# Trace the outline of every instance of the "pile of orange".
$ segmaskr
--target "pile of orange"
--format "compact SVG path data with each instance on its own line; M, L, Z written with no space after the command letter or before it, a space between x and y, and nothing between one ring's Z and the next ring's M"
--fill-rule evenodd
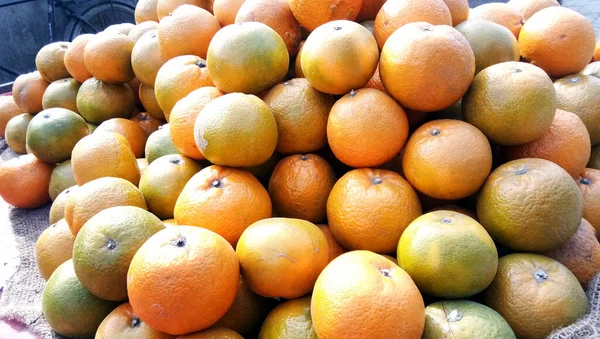
M589 306L583 289L600 269L600 121L600 60L592 25L585 17L550 0L514 0L469 8L467 0L139 0L135 14L136 24L112 26L102 32L44 46L36 57L37 71L16 78L12 97L0 97L0 134L15 152L25 154L0 165L0 197L17 208L37 208L52 201L51 224L35 245L40 274L47 280L41 308L54 331L67 337L126 338L443 338L466 332L469 338L540 338L585 316Z

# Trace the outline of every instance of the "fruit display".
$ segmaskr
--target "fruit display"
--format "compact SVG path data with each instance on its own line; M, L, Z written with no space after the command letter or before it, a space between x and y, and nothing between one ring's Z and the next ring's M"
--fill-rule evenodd
M33 209L50 204L48 225L33 248L40 279L46 281L40 304L44 319L55 332L68 338L117 339L121 338L402 339L541 338L586 316L590 305L584 290L600 270L600 57L592 24L582 15L551 0L514 0L471 7L465 0L139 0L135 12L136 24L113 25L104 31L46 45L36 55L36 71L17 77L10 96L0 96L0 136L18 157L0 162L0 198L17 209Z

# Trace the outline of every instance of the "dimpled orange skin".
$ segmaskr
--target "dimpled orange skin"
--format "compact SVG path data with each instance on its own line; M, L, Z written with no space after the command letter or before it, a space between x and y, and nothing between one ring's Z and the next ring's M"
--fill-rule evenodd
M292 12L301 25L309 31L313 31L318 27L328 22L336 20L354 20L360 12L363 4L363 0L288 0Z
M600 230L600 170L587 168L581 172L577 183L583 196L584 204L584 208L583 217L594 226L596 230Z
M212 13L213 9L213 4L214 0L157 0L156 10L157 12L158 21L174 12L177 8L183 5L192 5L199 8L204 9L210 13Z
M519 38L519 34L523 26L524 20L520 12L515 8L507 4L494 2L495 3L489 3L478 6L472 9L469 14L469 19L481 19L491 21L501 25L509 29L514 34L517 39Z
M347 252L347 250L337 242L330 230L328 225L322 224L318 224L319 229L323 232L327 241L329 250L329 262L333 261L336 258L342 254ZM397 260L393 257L394 261ZM392 260L392 257L388 258Z
M214 0L213 11L215 16L223 27L227 25L234 24L237 13L243 4L244 4L245 0Z
M114 118L105 121L98 126L95 132L113 132L124 136L127 140L136 158L142 158L144 155L145 146L148 136L142 127L134 121L121 118Z
M198 332L177 337L176 339L245 339L241 335L234 331L230 329L222 327L213 327L208 329Z
M367 251L353 251L344 254L332 261L323 271L316 282L311 301L311 315L316 332L320 339L400 338L405 339L420 339L424 328L425 312L423 299L416 286L407 273L394 263L383 256Z
M400 237L405 228L415 219L422 214L421 206L417 194L407 181L398 174L387 170L371 169L355 169L342 176L334 186L327 201L327 215L331 232L341 245L352 250L368 250L379 253L391 253L396 250Z
M233 249L225 239L213 232L202 228L189 226L176 226L160 231L150 238L138 251L133 258L128 272L127 285L129 300L135 313L152 328L174 335L180 335L202 330L211 326L225 314L234 301L239 279L239 264Z
M178 224L200 226L218 233L235 246L243 232L248 226L257 221L271 216L272 206L268 193L256 178L248 172L241 170L217 165L213 165L203 169L189 180L177 200L174 211L174 217Z
M158 43L158 35L156 30L151 30L140 37L136 42L132 50L132 54L131 61L133 70L138 80L143 84L152 88L154 87L157 74L162 65L168 60L162 56Z
M356 22L373 21L376 17L381 8L387 0L363 0L361 10L355 20Z
M86 80L92 77L84 63L84 51L86 46L89 41L94 35L92 34L83 34L78 36L70 43L64 56L64 63L66 68L71 76L72 77L79 82L82 83Z
M100 80L112 83L126 83L136 78L131 64L131 56L135 41L124 34L109 32L103 32L92 37L86 45L84 51L84 63L89 72L96 78Z
M23 112L35 114L43 110L42 100L44 92L49 85L49 83L44 80L38 71L33 72L21 75L15 79L12 89L12 95L14 100L17 105Z
M164 333L154 329L140 319L133 311L130 303L125 302L113 310L102 322L98 328L94 339L113 339L117 338L122 339L133 339L137 338L152 339L174 339L175 336Z
M48 190L52 172L55 166L41 161L31 154L26 154L5 162L0 165L0 197L6 202L16 207L23 208L36 208L45 204L50 201Z

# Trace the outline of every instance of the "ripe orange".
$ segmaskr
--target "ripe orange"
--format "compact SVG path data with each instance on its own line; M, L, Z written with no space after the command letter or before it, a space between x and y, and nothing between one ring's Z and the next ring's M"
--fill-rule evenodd
M380 66L380 75L386 89L404 107L419 111L429 112L443 109L457 102L466 92L473 79L475 68L475 57L467 39L455 29L444 25L436 26L421 22L407 24L391 35L381 53Z
M145 21L134 26L128 34L128 36L136 42L146 33L150 31L156 30L158 27L158 22L154 21Z
M590 159L587 166L586 167L600 170L600 146L596 145L598 146L592 147L592 150L590 158Z
M160 22L157 30L158 36L158 43L161 55L167 60L182 55L196 55L206 60L207 51L212 38L220 30L221 26L219 22L211 13L204 9L191 5L183 5L178 7L167 16L163 17Z
M148 136L154 132L158 130L158 128L164 124L164 121L155 118L151 115L146 112L141 112L136 115L129 120L133 121L139 125L146 134Z
M417 195L408 182L395 172L367 168L353 170L347 173L336 182L329 196L327 203L327 215L330 229L336 240L344 247L353 250L363 249L381 253L391 253L395 251L402 233L407 226L421 214L421 206Z
M292 154L314 152L325 146L327 142L326 127L328 115L335 101L333 97L318 91L310 85L306 79L296 78L275 86L264 95L263 99L270 108L276 120L278 132L278 139L276 151L283 154Z
M353 89L360 89L369 81L376 69L379 56L376 40L368 30L357 23L345 20L339 20L326 23L313 31L308 38L302 48L301 63L303 75L314 88L325 93L341 95L349 92Z
M178 8L183 5L192 5L200 8L212 13L213 0L157 0L157 9L158 23L163 18L170 15L172 13Z
M0 165L0 196L4 201L13 206L21 208L36 208L45 204L50 201L48 190L51 175L54 165L43 162L30 153L10 160L5 162Z
M109 32L102 32L91 38L85 47L84 52L84 60L87 70L96 78L100 80L112 83L126 83L136 78L131 65L131 56L135 41L124 34Z
M586 168L586 169L581 172L578 179L578 186L583 196L584 206L583 217L594 226L596 230L600 229L600 170Z
M373 21L376 17L381 8L386 1L384 0L363 0L361 9L358 15L354 20L361 23L367 21Z
M570 9L563 7L549 7L539 11L527 20L519 36L519 42L521 50L521 56L535 65L540 67L551 76L558 77L579 72L589 63L593 56L596 41L593 27L589 20L582 15Z
M64 212L66 204L68 197L72 194L77 190L79 186L75 185L68 188L59 194L54 200L51 205L49 213L49 222L51 225L56 223L64 218Z
M148 163L150 164L155 160L165 155L174 154L180 154L173 144L169 124L161 125L158 130L149 136L146 143L145 154Z
M329 254L328 261L330 262L342 254L348 251L338 243L331 232L328 225L322 224L318 224L319 229L323 232L327 241L329 250Z
M373 75L369 81L364 87L367 88L373 88L381 91L389 95L389 94L385 88L382 81L380 76L379 63L378 64L374 74Z
M41 76L39 71L29 73L20 75L16 78L12 87L12 95L15 102L22 112L35 114L43 110L42 100L44 92L49 85Z
M600 42L597 42L595 48L593 57L593 61L597 61L600 60Z
M53 42L42 47L37 54L35 59L36 67L43 79L50 82L69 77L69 73L65 66L64 57L66 51L70 43L68 42Z
M139 94L141 103L143 107L150 116L161 121L165 120L164 114L158 103L156 99L154 88L143 83L140 87Z
M304 78L304 74L301 67L301 57L303 46L306 40L302 40L299 45L299 49L294 62L294 76L297 78Z
M55 108L64 108L72 111L78 113L76 102L78 91L81 84L72 78L65 78L52 82L45 91L42 100L42 105L44 109Z
M106 317L99 326L94 339L107 339L120 338L125 339L132 338L159 339L174 339L174 336L161 332L150 327L135 314L130 304L126 302L117 307L108 315Z
M258 338L262 339L279 338L294 338L317 339L317 337L312 322L310 309L311 301L311 296L287 301L280 304L274 309L269 314L261 326Z
M180 336L176 339L244 339L241 335L234 331L230 329L222 327L212 327L202 331Z
M526 22L532 15L545 8L555 6L560 6L557 0L510 0L507 4L512 7L519 11L523 17Z
M233 303L225 315L215 323L214 327L223 327L231 329L241 334L245 334L260 325L268 313L268 299L257 295L252 290L240 275L237 292Z
M77 185L75 178L72 171L71 160L67 160L60 163L53 169L50 182L49 188L49 192L50 198L54 201L59 194L63 191L73 186Z
M311 301L311 316L318 338L397 338L414 339L421 338L425 322L423 298L408 274L394 263L384 257L368 251L354 251L344 254L332 261L323 271L316 282Z
M406 24L414 22L427 22L433 25L447 25L452 26L452 16L448 6L444 2L444 0L392 0L385 3L377 15L374 27L376 39L380 49L383 48L385 43L394 32Z
M5 139L7 144L11 149L17 153L22 154L27 153L26 146L26 133L31 120L33 119L34 115L27 113L17 115L9 120L6 126L5 133Z
M119 34L128 35L130 32L135 26L135 24L131 23L117 23L119 24L114 24L107 27L103 32L115 33Z
M385 93L374 89L366 88L350 92L335 103L329 115L327 125L327 138L332 151L339 160L348 165L356 168L365 167L377 167L392 159L400 152L407 140L409 127L406 114L400 105Z
M484 183L492 168L492 152L491 147L485 135L474 126L463 121L446 119L448 120L434 120L419 127L411 136L404 149L402 163L405 178L418 190L430 197L447 200L452 200L465 198L476 192Z
M14 117L21 114L21 110L16 104L12 96L0 96L0 137L5 138L5 132L7 123Z
M78 36L69 44L64 56L64 64L70 75L76 80L81 83L92 77L87 68L84 61L84 51L87 44L94 36L93 34L83 34Z
M600 103L600 79L592 75L574 74L555 81L554 86L556 93L558 108L571 112L579 116L585 125L589 134L592 146L596 145L600 143L600 112L597 108Z
M511 31L518 40L519 35L525 21L519 10L504 3L495 2L491 3L483 4L471 9L468 20L479 19L487 20L496 23L505 27Z
M173 108L170 115L169 122L173 144L183 155L203 161L204 157L196 144L194 137L194 126L197 118L201 111L209 102L218 97L224 94L215 87L209 86L202 87L191 92L186 96L177 102Z
M135 44L132 50L131 59L132 68L137 78L145 85L153 88L155 84L157 73L162 66L168 59L163 56L160 51L158 35L156 30L152 30L152 31L145 33Z
M223 26L234 24L237 13L242 5L244 4L245 0L214 0L213 5L213 9L214 15L219 21L222 27Z
M271 203L268 193L256 178L246 171L213 165L205 168L191 178L181 192L175 205L174 216L178 224L199 226L215 232L222 236L235 246L243 232L248 226L257 221L271 216Z
M75 238L71 232L64 218L53 224L52 224L41 233L35 244L35 258L39 272L44 280L48 280L57 267L72 258L72 251Z
M313 31L318 27L328 22L339 20L355 20L361 10L363 4L363 0L288 0L292 12L295 17L302 26L309 31Z
M444 2L448 7L450 11L452 19L452 26L456 26L463 22L468 20L470 10L468 0L444 0Z
M311 292L318 276L328 263L329 252L326 238L317 226L305 220L288 218L270 218L255 222L246 229L240 238L236 248L236 253L240 262L241 274L252 290L259 295L267 297L276 297L290 299L301 297Z
M111 118L130 118L135 108L135 97L130 87L126 84L113 84L99 80L95 78L90 78L83 83L80 88L77 97L77 107L79 112L84 119L90 123L99 124Z
M264 24L256 22L247 22L239 24L226 26L215 34L209 46L207 56L208 71L211 78L219 89L225 93L240 92L248 94L259 94L283 80L288 70L289 62L289 55L284 40L271 28Z
M128 272L127 285L129 300L135 313L151 327L170 334L179 335L202 330L209 327L225 314L234 301L238 285L239 275L239 264L234 251L227 241L215 233L199 227L179 226L165 229L157 233L142 245L133 258Z
M140 158L144 156L145 145L148 137L146 133L139 124L131 120L120 118L116 118L107 120L99 125L94 133L103 132L112 132L120 134L126 138L133 153L136 158Z

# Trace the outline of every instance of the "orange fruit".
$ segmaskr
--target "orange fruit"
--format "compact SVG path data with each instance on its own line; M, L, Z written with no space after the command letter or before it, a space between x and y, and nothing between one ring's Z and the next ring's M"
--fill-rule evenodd
M249 172L257 178L262 184L266 186L277 164L282 157L281 155L275 152L268 160L261 164L255 166L247 167L242 168Z
M114 24L107 27L103 32L115 33L119 34L128 35L130 32L135 26L135 24L126 22L128 23L126 23Z
M297 78L304 78L304 74L301 67L301 57L303 46L306 40L302 40L299 45L298 53L297 54L294 63L294 76Z
M140 172L140 176L143 175L144 171L146 170L148 166L148 162L146 158L137 158L136 161Z
M260 325L268 313L267 305L268 307L267 299L257 295L252 291L240 275L236 296L233 303L225 315L216 322L214 326L217 327L223 327L231 329L242 334L245 334Z
M452 16L448 6L445 4L444 0L392 0L386 2L378 13L374 25L375 36L380 49L383 48L385 43L388 39L396 30L409 23L416 22L427 22L433 25L447 25L452 26Z
M396 156L402 149L408 137L409 124L405 113L401 106L385 93L375 89L367 88L350 92L335 103L329 115L327 125L327 138L330 146L337 159L350 166L358 168L363 167L376 167L382 165ZM356 140L361 140L360 144Z
M241 274L253 292L266 297L276 297L290 299L301 297L311 292L318 276L328 263L328 245L324 235L317 226L305 220L288 218L270 218L255 222L246 229L240 238L236 248L236 253L240 262Z
M457 212L440 210L422 215L411 223L403 233L398 244L397 255L399 266L409 274L421 291L433 296L445 298L464 298L472 296L484 290L493 281L498 265L498 253L492 239L483 227L476 220Z
M480 5L470 10L469 16L469 20L478 19L487 20L496 23L505 27L511 31L517 39L518 39L525 20L518 10L504 3L494 2Z
M477 213L479 221L486 229L497 243L518 251L543 252L559 246L565 242L574 235L583 215L584 201L574 181L567 172L557 165L547 160L541 159L521 159L512 161L500 166L491 173L479 194L477 202Z
M14 117L21 114L21 110L16 104L12 96L0 96L0 137L5 138L5 132L7 123Z
M114 177L103 177L81 185L73 192L70 195L65 206L65 218L73 234L77 235L86 222L99 212L108 208L118 206L132 206L147 209L146 203L140 191L132 184L126 180Z
M375 21L374 20L371 20L367 21L359 22L362 26L366 28L374 37L375 34L374 29L374 25Z
M27 153L26 148L26 133L31 120L33 119L34 115L27 113L17 115L9 120L6 126L5 133L5 139L7 144L11 149L17 153L22 154Z
M66 204L69 197L71 195L77 190L79 186L75 185L65 190L58 195L52 203L49 213L49 222L51 225L56 223L65 217L64 214Z
M594 29L589 20L579 13L564 7L549 7L539 11L527 20L518 38L522 57L547 72L550 76L559 77L579 72L589 63L593 56L596 41Z
M158 103L156 99L154 88L143 83L140 87L139 94L142 105L148 114L152 117L158 120L163 121L165 120L164 114Z
M77 97L77 107L79 112L84 119L90 123L99 124L107 120L114 118L130 118L135 108L135 97L130 87L126 84L113 84L99 80L95 78L90 78L83 83L80 88Z
M147 140L146 144L145 153L147 161L149 164L160 157L171 154L180 154L173 144L169 124L161 125L158 130L150 135Z
M373 75L369 81L364 87L367 88L373 88L381 91L389 95L389 94L385 88L381 79L380 75L379 66L379 62L378 64L374 74Z
M339 1L329 0L324 1L320 0L287 0L294 16L302 26L309 31L313 31L318 27L328 22L339 20L355 20L361 10L363 4L363 0L343 0Z
M509 146L524 144L541 138L550 127L555 116L557 105L556 94L551 85L551 80L543 70L536 66L520 62L503 62L489 67L479 72L462 100L462 113L466 121L478 128L488 137L492 143ZM494 93L503 93L500 96Z
M381 53L380 66L380 76L388 92L404 107L419 111L429 112L443 109L457 102L466 92L473 79L475 68L475 57L467 39L455 29L444 25L436 26L421 22L407 24L390 36ZM441 64L438 60L445 60Z
M139 125L146 134L148 136L154 132L158 130L158 128L164 124L164 121L155 118L151 115L146 112L141 112L136 115L130 119Z
M328 114L336 100L331 96L320 92L313 88L306 79L296 78L275 86L263 96L263 100L270 108L276 120L278 132L278 139L276 151L283 154L288 154L314 152L325 146L327 142L326 127Z
M412 135L405 146L402 161L402 166L405 178L418 190L430 197L447 200L452 200L465 198L476 192L484 183L492 168L492 149L484 134L474 126L463 121L446 119L448 120L435 120L427 123L418 128Z
M160 51L158 35L155 29L144 34L135 44L132 50L131 59L132 68L137 78L146 86L153 88L155 84L157 74L161 67L168 59L163 56Z
M192 177L184 187L175 205L174 216L179 225L196 225L213 231L222 236L235 246L243 232L248 226L257 221L271 216L271 203L268 193L256 178L246 171L214 165L203 169ZM242 210L245 213L237 213Z
M362 87L367 83L376 70L379 56L377 45L373 36L366 28L355 22L344 20L339 20L326 23L313 31L303 45L301 59L303 74L313 88L325 93L341 95Z
M170 15L172 13L178 8L183 5L192 5L200 8L212 13L212 8L213 0L157 0L157 7L158 23L163 18Z
M275 150L278 140L277 123L269 107L256 96L239 93L231 93L219 97L207 103L199 114L194 127L194 137L198 148L205 158L214 164L237 167L246 167L255 166L263 163L269 159Z
M114 338L131 339L137 338L156 339L174 339L174 336L161 332L150 327L137 316L133 311L131 306L127 301L116 308L108 315L106 317L99 326L94 339L110 339Z
M42 47L38 52L35 59L36 67L43 79L50 82L69 77L70 75L66 67L65 68L64 57L65 53L70 43L68 42L53 42Z
M264 24L256 22L246 22L239 24L226 26L215 35L209 46L207 56L208 72L215 85L224 93L239 92L250 94L259 94L283 80L288 70L289 62L289 55L284 40L270 27Z
M600 41L596 43L594 51L593 60L594 61L599 61L600 59Z
M231 246L225 239L213 232L199 227L178 226L168 228L158 232L142 245L133 258L128 272L127 285L129 300L135 313L152 328L171 334L179 335L202 330L209 327L225 314L234 301L238 285L239 275L239 264L234 251ZM177 288L164 288L170 285ZM160 312L155 311L158 304Z
M84 52L84 59L85 65L89 72L97 79L112 83L126 83L136 78L131 64L131 56L135 41L125 34L110 32L102 32L91 38L85 47Z
M129 181L135 185L138 184L140 175L135 156L126 138L120 134L112 132L103 132L99 131L82 138L74 147L72 153L72 167L74 175L78 185L81 185L98 178L107 177L111 177L122 178Z
M51 83L46 90L42 98L42 105L44 109L55 108L64 108L72 111L78 113L76 102L77 95L81 84L72 78L66 78L64 79L58 80Z
M373 21L376 17L381 8L386 1L384 0L362 0L362 6L360 11L355 19L356 22Z
M222 27L229 25L234 24L237 13L242 5L244 4L245 0L214 0L213 4L213 8L214 16L218 19Z
M81 34L74 39L69 45L64 55L64 64L70 75L72 77L79 82L82 83L86 80L92 77L87 68L84 61L84 54L85 48L88 43L94 36L93 34Z
M408 182L395 172L383 170L365 168L352 170L340 178L333 187L327 202L327 215L330 229L336 240L343 246L351 250L363 249L381 253L391 253L395 251L402 233L407 226L421 214L421 206L417 195Z
M71 160L67 160L60 163L53 169L49 186L49 192L50 198L54 201L59 194L70 187L77 185L72 171Z
M138 24L142 23L146 21L151 21L158 22L159 20L157 13L157 4L158 0L139 0L136 5L134 13L135 21Z
M182 55L197 55L206 60L207 51L212 38L220 30L221 26L219 22L211 13L204 9L191 5L182 5L173 11L169 15L162 18L159 24L157 32L158 36L158 43L161 55L167 60Z
M568 172L573 178L577 179L579 175L586 167L590 154L591 147L589 141L589 135L584 124L576 114L558 109L553 122L549 129L543 134L541 138L525 144L516 146L508 147L504 149L505 154L508 160L513 160L523 158L540 158L549 160L560 166Z
M594 146L596 147L592 147L592 149L590 159L587 166L586 167L600 170L600 146Z
M325 220L327 198L337 179L336 174L328 163L318 155L312 154L306 155L295 155L284 158L277 164L271 176L268 188L273 204L274 211L278 216L302 219L315 223Z
M517 338L544 338L557 328L570 325L585 315L588 310L588 303L585 293L575 277L565 266L550 258L537 254L516 253L505 256L499 259L498 272L491 285L485 292L484 296L485 304L501 314L514 331Z
M591 75L573 74L557 80L553 83L556 93L558 108L571 112L579 116L585 125L589 134L592 146L596 145L600 143L600 112L597 108L600 103L600 78Z
M209 102L218 97L224 94L215 87L208 86L202 87L191 92L186 96L177 102L173 108L170 115L169 122L173 144L182 154L195 159L202 160L204 157L196 144L194 137L194 126L197 118L201 111Z
M43 110L42 100L44 92L49 85L41 76L39 71L29 73L20 75L15 80L12 87L12 95L15 102L22 112L35 114Z
M311 301L311 316L318 338L397 338L414 339L421 338L425 320L424 314L425 310L423 299L414 283L406 272L391 261L380 255L367 251L353 251L344 254L332 261L323 271L316 282Z
M0 196L6 203L19 208L36 208L45 204L50 201L48 190L51 175L54 165L43 162L31 154L26 154L2 163L0 166Z
M95 132L112 132L120 134L126 138L135 157L139 158L143 157L147 139L147 135L140 125L133 121L121 118L116 118L107 120L99 125Z
M209 75L206 61L198 56L188 55L176 57L168 61L161 67L157 74L154 88L156 100L163 111L166 121L169 121L170 114L172 109L179 100L183 98L196 89L207 86L215 86Z
M510 0L507 4L512 7L519 11L523 17L526 22L532 15L545 8L555 6L560 6L559 2L555 0Z
M331 232L328 225L323 224L319 224L318 226L325 236L328 244L329 252L329 257L328 261L330 262L342 254L347 252L347 250L339 244Z
M243 339L243 337L236 332L230 329L222 327L211 327L211 328L198 332L177 337L177 339Z
M52 224L41 233L35 244L35 259L40 275L47 281L58 266L72 258L72 251L75 238L71 232L64 218L53 224Z
M299 23L293 15L287 0L246 0L238 10L234 23L241 23L254 21L262 23L268 26L278 33L285 42L289 55L293 57L298 53L299 45L302 39L301 29Z
M580 174L578 180L578 186L583 196L584 208L583 217L594 226L597 230L600 229L600 170L585 168Z
M468 0L444 0L444 2L447 6L450 11L452 19L452 26L456 26L463 22L468 20L470 10Z
M158 27L158 22L154 21L145 21L134 26L128 34L128 36L132 39L137 43L137 42L145 33L156 30ZM135 74L135 69L134 72Z
M311 296L287 301L280 304L274 309L269 314L261 326L258 338L262 339L273 338L295 338L318 339L312 323L310 308L311 302Z
M139 90L141 86L141 82L136 78L133 79L133 80L127 83L128 87L130 87L134 95L134 99L136 107L134 114L137 114L140 110L141 105L141 101L139 95Z

